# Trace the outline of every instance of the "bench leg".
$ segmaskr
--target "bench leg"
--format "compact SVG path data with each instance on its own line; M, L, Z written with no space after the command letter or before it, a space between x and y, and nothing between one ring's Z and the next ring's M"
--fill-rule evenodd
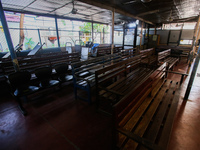
M89 86L87 91L88 97L88 103L91 104L91 95L90 88Z
M27 115L27 112L23 106L21 101L19 97L16 97L16 101L18 102L18 106L21 112L24 116Z
M184 79L184 75L182 75L181 78L180 84L182 84Z
M74 92L75 98L77 101L77 86L76 88L74 84Z

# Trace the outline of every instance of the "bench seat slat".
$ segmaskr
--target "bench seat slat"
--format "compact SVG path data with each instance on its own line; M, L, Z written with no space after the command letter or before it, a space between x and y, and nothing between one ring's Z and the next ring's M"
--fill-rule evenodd
M181 87L178 87L180 88L176 90L175 95L172 102L171 107L170 109L167 117L166 120L162 134L160 138L159 145L159 146L167 148L168 142L169 144L169 139L170 137L173 124L173 123L175 119L175 117L174 117L176 113L177 109L180 96L180 91Z
M153 101L154 100L153 99L155 95L154 96L148 97L140 106L136 112L137 113L134 113L132 117L130 119L126 124L124 127L124 129L129 130L127 131L132 131L133 129L136 125L139 120L142 116L143 114L146 110L150 104L153 105L154 104L155 106L158 105L161 100L161 99L163 95L160 95L156 100ZM161 90L162 94L164 94L164 93L166 90L168 86L167 85L171 83L168 80ZM125 141L126 137L123 137L123 142ZM151 104L152 100L153 102L153 104ZM138 134L137 132L134 134ZM121 144L120 147L122 144L121 142Z
M159 106L160 102L161 102L163 97L166 93L164 90L164 93L159 93L158 97L157 95L153 102L150 106L150 107L145 114L142 119L138 126L134 131L134 133L138 135L139 136L143 136L143 135L145 132L154 114ZM137 143L132 140L128 140L128 141L125 146L124 148L126 149L129 148L136 149L136 148L138 145L138 143ZM173 90L171 87L168 92L173 92ZM172 87L174 88L176 84L173 84ZM168 86L167 88L169 88Z
M167 96L164 97L160 107L159 109L160 109L158 113L156 114L155 119L152 124L150 129L145 137L146 138L153 142L155 142L156 138L160 128L161 128L162 124L168 108L171 104L173 97L174 99L174 95L173 93L176 89L177 87L178 89L178 86L175 81L175 83L172 84L176 84L175 88L171 87L171 94L170 91L168 91Z

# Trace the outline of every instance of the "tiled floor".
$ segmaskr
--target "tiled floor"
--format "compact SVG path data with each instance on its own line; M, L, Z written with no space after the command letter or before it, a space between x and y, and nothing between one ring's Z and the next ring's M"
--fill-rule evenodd
M170 142L169 149L172 150L196 150L200 149L200 118L200 76L196 75L200 73L200 64L199 64L195 78L191 91L191 92L187 101L183 100L190 76L188 76L182 86L182 91L176 118ZM192 67L190 71L191 73L192 69ZM181 67L185 68L182 66L181 66Z
M26 104L25 107L28 111L28 116L24 117L20 112L11 96L7 95L6 93L2 94L0 102L0 150L66 150L75 150L79 149L84 150L110 150L112 142L111 118L95 111L95 104L89 105L83 101L74 101L73 88L72 84L67 84L62 90L46 94L47 96L39 99L38 101ZM193 150L199 149L200 145L199 143L200 135L200 119L199 121L200 113L200 84L199 86L200 77L196 77L190 96L188 101L180 100L180 104L178 110L176 119L172 133L172 137L170 142L169 149L180 150L186 149ZM189 77L187 77L182 86L182 98L183 98ZM179 71L187 70L186 64L179 63L179 70L176 67L175 70ZM169 78L172 78L176 80L180 79L180 76L176 75L169 75ZM200 66L197 72L200 73Z

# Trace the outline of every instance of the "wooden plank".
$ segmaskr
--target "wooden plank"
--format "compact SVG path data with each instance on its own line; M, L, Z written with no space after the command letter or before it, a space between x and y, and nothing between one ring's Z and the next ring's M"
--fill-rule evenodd
M166 120L162 133L161 137L160 138L159 143L158 145L167 149L167 146L169 142L169 137L170 139L171 132L173 125L173 124L175 117L178 105L178 104L180 97L180 91L181 87L179 87L179 88L175 93L175 95L172 102L171 107L170 109L167 117Z
M123 129L124 128L119 128L116 130L125 136L127 136L131 139L137 142L142 144L144 146L149 149L158 150L162 150L162 147L159 147L159 146L152 143L151 142L151 141L145 139L140 137L139 136L128 131Z
M119 124L120 127L122 127L127 130L130 131L134 128L137 123L142 116L142 115L145 111L149 105L152 101L153 100L153 96L149 97L148 98L149 92L153 89L149 89L149 90L145 92L141 98L127 114ZM121 147L123 145L127 138L126 137L126 136L119 134L119 140L118 147Z
M153 142L154 143L158 134L159 131L162 125L163 120L167 111L168 106L170 105L173 98L173 94L177 87L178 86L174 80L173 83L170 84L173 84L170 88L170 85L168 87L169 90L171 87L171 90L166 91L166 95L163 97L163 101L160 106L159 110L154 117L156 119L154 119L150 129L145 137L146 138Z
M151 120L159 105L162 100L163 96L166 94L164 89L164 92L162 87L162 92L158 92L160 93L157 95L147 111L146 112L142 119L135 130L134 131L133 133L138 135L142 137L146 130ZM136 148L138 145L139 144L131 140L128 140L128 141L124 147L123 149L127 149L131 148L132 149L136 149Z
M139 120L141 118L145 111L147 111L148 107L152 102L153 100L154 105L158 103L161 101L161 97L156 99L155 101L154 99L154 95L152 96L147 98L141 105L138 109L132 116L128 121L124 127L124 129L129 130L127 131L132 131L134 127L135 127ZM164 94L164 92L165 92L167 88L169 83L170 83L168 80L167 82L163 87L160 92ZM123 144L123 143L126 139L126 138L124 135L122 139L122 136L121 139L119 138L121 140L118 140L122 142L120 144L119 142L119 146L120 148ZM134 132L136 134L138 134L136 130L136 133ZM155 103L156 101L157 103Z
M117 113L118 119L119 121L121 117L122 119L124 116L123 114L127 114L125 113L124 112L119 118L118 114L121 114L121 113L126 106L130 104L132 104L129 106L133 106L135 103L136 102L131 102L131 98L133 97L137 97L139 93L140 92L144 91L145 93L145 90L149 88L149 86L153 86L150 84L152 84L151 82L158 78L162 77L163 71L165 71L166 65L166 63L163 64L155 71L154 72L149 78L148 80L139 86L143 88L139 90L135 90L135 91L128 94L127 95L127 96L122 99L124 100L122 100L116 104L115 104L114 108L116 115Z

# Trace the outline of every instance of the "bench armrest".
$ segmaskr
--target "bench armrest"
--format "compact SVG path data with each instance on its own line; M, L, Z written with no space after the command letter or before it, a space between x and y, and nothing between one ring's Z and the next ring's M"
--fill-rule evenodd
M76 78L76 83L78 80L82 80L87 82L87 84L89 84L93 81L83 78L84 77L79 77L75 75L72 77Z
M181 84L182 84L185 76L188 76L188 74L179 72L171 71L169 71L169 70L164 72L168 73L172 73L176 74L181 75L180 85Z
M188 76L188 74L179 72L171 71L167 71L165 72L172 73L182 75Z

